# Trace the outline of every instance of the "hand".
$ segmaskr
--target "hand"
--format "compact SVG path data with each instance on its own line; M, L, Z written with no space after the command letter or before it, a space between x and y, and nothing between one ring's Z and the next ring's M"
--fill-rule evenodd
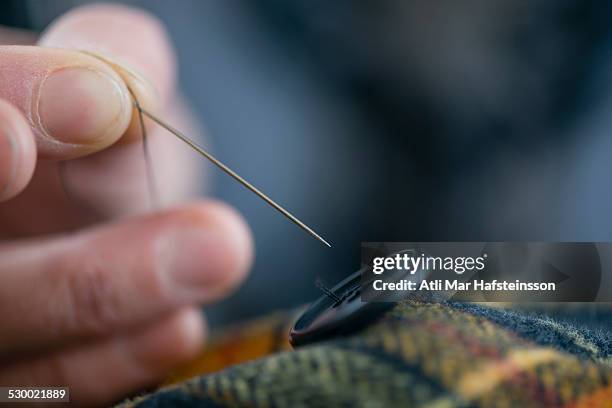
M109 403L139 388L155 383L173 366L197 352L202 346L204 327L197 305L219 299L243 279L252 259L252 241L247 227L239 215L222 203L200 202L168 208L153 214L145 214L149 205L146 175L138 122L127 87L135 91L140 103L183 129L195 129L174 90L175 72L173 52L158 21L142 12L121 6L98 5L76 9L60 18L40 38L37 46L0 46L0 313L0 386L69 385L72 401L86 405ZM148 127L157 186L164 204L176 203L190 195L198 184L197 156L149 121ZM0 35L14 44L19 35L3 30ZM120 75L125 68L138 74Z

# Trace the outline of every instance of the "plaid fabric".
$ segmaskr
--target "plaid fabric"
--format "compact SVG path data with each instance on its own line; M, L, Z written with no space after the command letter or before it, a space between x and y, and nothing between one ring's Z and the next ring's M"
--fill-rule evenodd
M304 347L296 351L285 351L163 388L154 393L123 403L121 407L211 406L295 407L300 406L361 406L374 407L397 406L434 407L612 407L612 369L611 342L609 332L580 328L536 315L471 304L445 304L401 303L377 322L354 336L334 339Z

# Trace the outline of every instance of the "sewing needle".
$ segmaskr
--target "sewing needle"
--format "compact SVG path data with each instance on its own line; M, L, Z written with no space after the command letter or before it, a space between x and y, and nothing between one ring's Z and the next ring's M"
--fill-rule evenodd
M170 125L166 123L155 115L145 109L139 104L135 106L140 112L173 134L196 151L205 157L223 171L262 199L294 223L319 241L331 248L331 245L313 230L298 219L288 211L240 176L224 164L201 147L195 142Z

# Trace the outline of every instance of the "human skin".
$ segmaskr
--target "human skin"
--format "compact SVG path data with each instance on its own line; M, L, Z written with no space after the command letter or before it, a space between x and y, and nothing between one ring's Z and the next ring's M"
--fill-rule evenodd
M175 91L175 58L160 22L143 11L114 4L80 7L59 18L42 34L35 46L0 45L0 293L0 386L69 386L72 403L83 405L105 405L161 379L168 370L200 351L206 331L199 307L224 297L244 279L253 258L251 235L243 220L231 207L209 200L185 202L199 184L197 156L151 122L147 122L157 186L162 208L151 212L139 127L128 88L135 92L140 103L183 130L197 130ZM31 40L28 34L1 29L1 44L21 44Z

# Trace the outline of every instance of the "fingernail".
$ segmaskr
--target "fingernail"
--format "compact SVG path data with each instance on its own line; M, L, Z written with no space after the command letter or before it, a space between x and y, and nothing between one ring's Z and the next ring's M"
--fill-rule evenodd
M12 132L5 127L0 129L0 198L4 197L11 187L12 182L15 177L17 166L16 160L17 156L17 147L16 140L12 137Z
M38 112L43 130L47 135L62 142L74 144L91 144L104 138L122 124L122 119L127 116L129 99L118 81L107 74L96 70L82 67L60 69L54 72L42 82L38 106Z
M214 228L190 228L178 232L165 242L169 245L166 253L170 255L168 266L170 276L177 285L185 287L198 287L207 288L225 286L232 281L232 277L236 273L232 270L234 263L231 259L236 252L227 234Z

